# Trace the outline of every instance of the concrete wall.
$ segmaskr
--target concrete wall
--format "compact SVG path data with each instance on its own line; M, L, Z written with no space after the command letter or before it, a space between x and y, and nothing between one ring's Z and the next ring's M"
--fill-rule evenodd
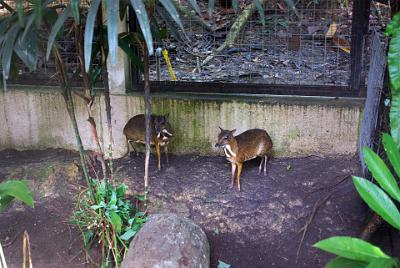
M152 94L152 112L164 114L169 113L169 119L175 131L175 139L169 150L176 153L220 154L221 150L215 150L214 145L219 131L218 126L229 129L236 128L238 134L249 128L265 128L274 141L274 155L280 156L354 154L357 149L358 133L364 99L317 97L279 96L258 96L242 94L234 96L233 95L183 94ZM0 94L0 148L31 149L58 148L76 149L72 127L65 106L63 98L56 88L28 89L20 87L10 87L8 91ZM122 131L126 122L131 116L144 111L143 97L139 94L111 95L114 142L114 155L118 157L126 153L127 147ZM91 140L84 103L75 97L78 123L84 145L90 150L95 146ZM99 93L94 106L94 115L104 145L107 141L106 121L105 116L104 99Z

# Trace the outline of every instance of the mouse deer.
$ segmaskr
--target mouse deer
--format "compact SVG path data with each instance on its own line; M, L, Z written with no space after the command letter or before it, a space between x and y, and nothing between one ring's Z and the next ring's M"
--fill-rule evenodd
M160 147L164 148L165 155L167 164L169 164L168 153L168 145L173 136L173 132L171 126L167 120L167 115L156 115L152 114L151 116L150 127L151 131L150 138L150 145L154 145L156 149L157 158L158 162L158 170L162 169L161 168L160 155ZM123 130L124 135L125 135L128 142L131 146L137 156L137 151L134 145L136 143L145 143L145 118L144 114L138 114L131 118L126 124ZM128 146L128 154L129 152L129 144Z
M236 136L233 135L236 130L225 130L220 127L221 131L218 136L218 141L215 145L215 147L223 148L227 159L231 164L231 181L230 188L233 187L236 168L237 166L237 182L238 190L241 191L240 181L240 177L242 169L243 162L259 157L262 157L259 169L259 175L261 173L263 161L264 165L263 172L266 177L266 164L273 145L270 137L266 131L262 129L250 129Z

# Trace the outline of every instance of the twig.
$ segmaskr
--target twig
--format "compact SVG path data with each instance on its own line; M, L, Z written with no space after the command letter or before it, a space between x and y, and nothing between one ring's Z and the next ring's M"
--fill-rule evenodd
M24 231L21 231L17 233L10 241L11 242L5 243L3 241L4 245L3 243L3 248L5 248L11 246L16 240L18 236L19 238L20 234Z
M347 175L340 180L334 184L327 187L321 187L316 189L309 192L307 192L307 196L308 196L318 191L325 191L330 190L336 187L343 182L349 178L350 178L351 175ZM336 179L338 177L337 175Z
M206 65L209 62L216 56L214 55L220 53L226 49L227 48L233 45L239 34L244 25L254 12L256 8L256 5L254 1L253 3L248 5L237 18L231 27L229 31L223 44L218 47L215 51L215 53L216 54L208 56L202 63L202 66ZM263 5L265 4L266 0L259 0L260 4Z
M299 254L305 237L307 233L308 229L312 222L318 209L338 190L333 190L335 191L332 191L324 197L319 199L314 205L313 210L309 218L305 224L299 231L300 232L298 233L303 232L301 240L297 250L295 263L299 262L298 261Z

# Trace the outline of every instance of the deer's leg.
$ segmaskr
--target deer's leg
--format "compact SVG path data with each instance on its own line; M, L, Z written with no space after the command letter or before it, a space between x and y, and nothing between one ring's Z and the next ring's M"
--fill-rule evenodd
M160 146L157 142L156 144L156 151L158 163L158 170L161 170L160 155Z
M238 190L241 191L240 181L240 177L242 169L242 167L243 163L238 163L238 166L237 179Z
M231 183L229 188L232 188L234 183L234 179L236 168L236 164L232 163L231 164Z
M131 146L133 150L133 151L135 154L135 156L138 156L138 152L135 147L134 144L136 143L131 140L128 141L128 142ZM128 154L130 154L129 144L128 147Z
M260 175L261 174L262 166L264 159L265 158L261 157L261 162L259 166L259 170L258 174Z
M164 151L166 159L167 165L169 165L168 151L168 147L166 144L164 147Z
M267 154L264 158L265 158L264 165L264 170L263 168L264 176L266 176L266 167L268 159L268 158Z

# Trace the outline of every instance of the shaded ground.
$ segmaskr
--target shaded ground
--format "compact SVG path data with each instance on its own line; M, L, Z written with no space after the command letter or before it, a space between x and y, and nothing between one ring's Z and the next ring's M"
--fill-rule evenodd
M357 235L365 220L365 207L352 186L350 179L342 180L348 175L357 174L358 168L357 159L342 157L323 158L312 156L304 158L279 158L269 160L267 177L257 175L258 161L245 163L242 176L242 192L238 192L236 188L227 189L230 168L224 157L207 157L192 155L177 156L173 155L170 159L170 166L163 168L161 172L156 171L154 157L151 158L150 198L151 196L150 213L161 211L171 211L192 219L205 230L211 245L211 267L216 267L219 259L236 267L322 267L331 256L310 247L319 240L334 235ZM28 230L31 240L34 267L89 267L81 251L81 241L78 232L67 223L73 204L73 197L80 189L79 172L76 154L62 150L17 152L13 151L4 151L0 153L0 181L9 178L24 178L30 180L36 196L36 206L33 210L16 204L0 216L0 240L5 247L5 251L10 267L20 267L22 262L22 243L21 238L23 230ZM115 164L117 176L130 186L132 192L140 192L143 188L143 155L135 158L118 160ZM318 210L306 236L296 265L296 253L301 237L300 230L312 212L315 202L332 191L336 191L327 202Z

